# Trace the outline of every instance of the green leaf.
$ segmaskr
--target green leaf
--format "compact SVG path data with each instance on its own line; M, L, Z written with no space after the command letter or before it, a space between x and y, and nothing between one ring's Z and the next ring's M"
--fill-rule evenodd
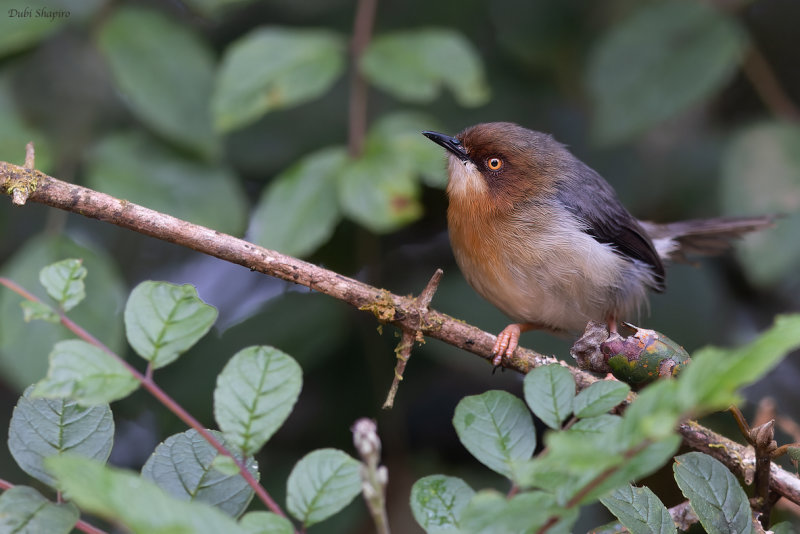
M241 350L233 356L219 375L214 395L214 412L217 422L231 444L248 454L256 453L283 423L291 412L302 387L302 370L295 360L278 349L266 346L253 346Z
M156 10L127 7L118 9L102 25L98 37L99 48L106 60L116 83L132 112L147 125L170 141L210 159L221 151L220 142L212 128L209 106L213 81L214 62L212 52L201 38L190 30L188 25L179 23Z
M239 468L234 459L228 456L220 455L216 455L212 461L211 466L213 469L224 475L237 475L239 472Z
M351 162L350 166L341 173L338 188L339 202L344 213L359 224L376 233L386 233L396 230L422 216L422 207L418 199L420 189L416 173L403 166L399 167L387 163L385 156L386 152L377 147L366 152L358 159Z
M596 416L585 418L579 420L569 428L568 432L601 433L605 432L610 428L622 423L622 418L619 416L606 413L601 414Z
M52 534L69 534L79 518L79 512L73 503L56 504L49 501L33 488L22 486L17 486L6 490L0 496L0 532L23 534L45 533Z
M365 142L365 153L379 153L389 166L412 173L421 175L424 183L431 187L444 188L447 182L447 174L445 170L445 160L440 147L420 134L423 130L441 130L441 126L430 116L416 112L400 111L381 116L370 129Z
M331 449L319 449L304 456L294 467L287 480L287 508L294 517L301 521L304 527L308 527L321 521L340 511L361 492L360 463L342 451Z
M454 426L461 442L474 457L494 471L512 479L516 478L515 462L528 460L534 452L536 444L536 437L531 414L521 400L507 392L492 390L479 395L464 397L457 405L453 419Z
M552 364L535 368L528 373L524 380L524 394L526 402L536 416L540 418L545 424L554 429L560 429L563 423L572 412L576 386L575 381L568 369L558 364Z
M239 522L240 527L245 530L247 534L294 534L294 528L289 520L271 512L259 511L246 513Z
M489 100L489 89L484 76L483 68L479 55L472 46L460 33L445 28L426 28L417 30L403 31L378 36L370 43L361 59L360 68L365 77L377 86L399 99L417 103L429 102L438 96L443 86L448 88L454 95L458 103L464 106L480 106Z
M19 303L23 310L23 315L25 323L37 320L41 320L55 324L60 323L60 317L54 309L45 303L38 301L31 301L25 300Z
M699 452L691 452L677 457L673 467L676 482L683 493L689 500L702 525L709 534L722 534L733 532L745 534L753 532L751 521L752 513L747 496L734 475L718 460Z
M122 318L116 311L122 307L126 290L115 263L103 253L77 245L64 235L52 236L41 235L29 238L3 266L2 275L10 278L43 301L48 301L49 297L38 281L39 270L44 266L67 257L83 257L83 265L93 274L85 280L87 297L84 305L76 308L70 313L70 318L95 336L113 351L118 352L125 346ZM73 334L65 328L40 321L25 323L20 312L21 297L15 293L5 290L0 293L0 372L4 380L21 391L44 376L48 368L47 356L58 341L75 338Z
M422 214L422 206L419 201L420 189L419 178L432 187L444 187L447 181L441 149L420 135L421 130L437 128L436 124L429 116L408 112L399 112L383 116L373 125L366 138L362 155L340 173L338 193L343 212L358 223L376 233L391 232L419 218Z
M627 485L617 489L608 496L599 500L609 509L632 534L671 534L678 532L667 509L657 496L647 487L640 488Z
M723 349L711 347L703 349L693 355L692 362L681 374L677 381L680 389L679 397L686 404L687 408L693 408L695 414L700 414L724 408L738 401L737 390L741 387L755 382L775 366L790 352L800 347L800 314L776 316L774 325L745 346L733 349Z
M346 148L334 147L320 150L306 156L275 178L264 191L255 209L251 226L251 241L261 246L294 256L306 256L330 238L340 218L338 202L336 195L338 176L348 161Z
M201 501L217 507L232 517L238 517L247 507L253 495L253 490L237 471L232 474L223 474L212 466L217 457L223 457L194 428L169 437L158 446L142 468L142 476L146 479L150 480L174 497L188 501ZM258 476L257 463L253 457L247 457L246 464L248 470L257 480ZM210 431L224 446L228 446L220 432Z
M135 534L170 533L214 534L247 534L235 521L218 509L201 502L189 502L174 498L153 483L129 471L107 467L98 462L75 456L60 456L46 459L45 466L56 477L59 487L83 510L126 527Z
M140 385L122 362L95 346L80 340L58 341L50 355L50 366L46 377L36 384L31 397L66 398L75 400L79 405L86 406L109 403L127 396Z
M630 391L630 387L626 384L622 382L610 380L601 380L590 385L575 396L573 407L576 417L583 418L597 416L605 413L612 409L622 402L627 396Z
M640 393L635 400L625 411L621 433L632 447L644 440L658 440L674 434L677 423L681 417L690 406L682 396L680 391L680 387L677 380L663 380L651 384Z
M84 299L86 295L83 280L87 274L86 268L82 266L82 261L78 259L66 259L45 267L40 271L39 280L52 298L58 302L64 311L69 311Z
M444 532L457 532L461 513L475 493L473 489L465 482L459 478L440 475L431 475L420 479L414 483L411 492L410 503L413 515L417 522L427 533Z
M215 164L198 161L168 147L142 132L130 131L107 136L91 149L88 161L87 178L88 186L113 196L133 202L218 231L234 235L241 234L246 225L247 202L245 195L233 170L221 163Z
M800 187L800 126L790 123L766 122L743 129L732 138L723 155L723 172L720 188L722 210L730 216L773 214L783 214L774 228L746 235L735 247L735 252L750 279L762 287L774 287L783 280L788 280L800 270L800 247L788 246L784 244L793 242L800 231L800 214L797 192Z
M9 428L8 446L13 457L22 470L43 483L54 486L54 478L45 471L43 464L45 458L71 453L106 462L112 448L114 432L114 423L110 407L106 404L88 407L82 407L74 401L65 399L44 399L31 397L34 386L28 386L14 409Z
M231 44L225 52L217 76L212 103L212 110L216 127L220 131L225 132L236 129L251 123L270 111L294 106L318 97L328 90L344 70L345 41L341 35L326 30L271 27L255 30Z
M178 356L190 348L209 331L217 317L217 309L201 301L195 288L189 284L177 285L164 282L146 281L139 284L131 293L125 308L124 316L127 337L130 344L141 357L150 362L156 370L176 360Z
M669 1L643 4L635 13L610 30L595 47L588 64L587 85L596 107L594 126L594 135L607 143L627 140L711 96L725 85L735 72L746 43L745 32L732 17L708 4L697 2Z
M460 533L469 534L498 534L535 532L553 516L562 518L547 531L555 533L572 533L571 527L577 518L577 510L565 510L557 505L552 494L538 491L521 493L508 500L495 490L484 490L475 494L462 513Z
M795 534L795 530L792 523L788 521L787 521L771 525L769 530L774 534Z

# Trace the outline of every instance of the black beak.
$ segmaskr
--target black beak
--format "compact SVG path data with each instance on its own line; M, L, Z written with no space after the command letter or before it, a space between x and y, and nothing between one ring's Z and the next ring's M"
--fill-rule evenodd
M456 138L441 133L430 131L423 131L422 134L431 140L443 147L463 161L469 161L469 157L460 141Z

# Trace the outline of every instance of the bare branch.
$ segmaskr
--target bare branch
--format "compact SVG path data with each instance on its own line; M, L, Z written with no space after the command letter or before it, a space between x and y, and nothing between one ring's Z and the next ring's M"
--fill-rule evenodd
M490 362L495 336L433 309L421 310L416 298L399 296L298 259L269 250L240 239L83 187L63 182L40 172L0 161L0 191L11 196L16 189L25 188L29 200L114 224L147 235L210 255L280 279L299 284L346 302L359 309L373 313L379 322L396 326L406 332L419 332L425 336L435 338L479 356ZM720 460L735 473L744 474L746 480L753 481L753 451L689 420L678 426L678 431L689 446L711 455ZM796 503L800 503L800 479L772 463L769 489ZM504 366L524 374L536 367L561 361L521 347L512 358L504 359ZM580 390L599 379L573 366L566 366L575 378Z

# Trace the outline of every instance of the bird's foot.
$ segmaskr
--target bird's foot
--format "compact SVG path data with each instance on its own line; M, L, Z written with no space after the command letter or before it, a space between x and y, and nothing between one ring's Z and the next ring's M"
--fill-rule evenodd
M492 363L495 368L500 367L505 359L511 357L518 346L519 340L521 333L536 327L536 325L528 323L515 323L507 326L498 334L497 339L491 352L492 358Z

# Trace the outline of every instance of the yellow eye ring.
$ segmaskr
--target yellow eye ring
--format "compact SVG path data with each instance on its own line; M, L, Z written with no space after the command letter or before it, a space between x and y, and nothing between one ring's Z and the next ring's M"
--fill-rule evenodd
M495 171L497 171L501 169L503 165L503 160L499 158L495 157L492 157L487 160L487 166L490 170Z

